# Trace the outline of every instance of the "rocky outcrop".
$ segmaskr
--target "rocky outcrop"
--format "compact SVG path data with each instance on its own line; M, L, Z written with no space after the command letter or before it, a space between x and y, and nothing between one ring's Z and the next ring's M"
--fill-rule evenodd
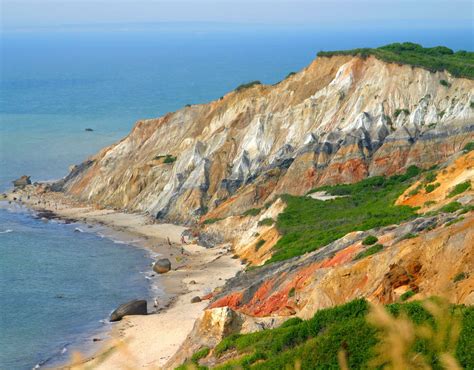
M284 318L261 318L251 317L235 311L228 307L221 307L219 308L209 309L204 312L201 318L197 320L192 330L180 348L176 353L166 364L165 368L175 368L191 357L194 352L204 347L214 348L223 338L229 335L239 333L248 333L277 327L287 320Z
M13 184L15 188L23 188L26 186L31 184L30 176L27 176L25 175L13 181Z
M411 66L386 63L372 57L335 56L330 58L318 58L305 69L274 86L259 85L229 93L221 99L208 104L194 105L156 119L139 121L129 135L118 143L103 150L80 166L76 166L66 178L52 187L80 200L103 206L146 212L156 217L181 222L194 222L208 212L219 218L240 214L246 209L263 205L282 193L302 194L318 185L357 181L367 176L400 172L412 164L428 167L444 161L474 137L474 111L472 107L474 84L472 80L453 77L445 72L432 72ZM449 81L448 86L440 84L441 80Z
M119 321L125 316L132 315L147 315L147 300L133 300L121 305L115 310L111 313L110 318L110 322Z

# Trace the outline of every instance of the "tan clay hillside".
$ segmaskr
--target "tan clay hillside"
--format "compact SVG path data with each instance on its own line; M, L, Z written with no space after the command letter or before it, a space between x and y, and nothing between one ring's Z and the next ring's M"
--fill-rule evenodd
M302 194L318 185L357 181L372 175L397 173L414 164L426 167L442 162L474 137L473 80L452 77L446 72L431 72L420 68L383 62L373 57L334 56L318 58L305 69L274 86L257 85L229 93L221 99L208 104L194 105L156 119L139 121L131 133L120 142L105 149L74 169L66 179L56 185L55 189L63 189L69 196L101 206L146 212L155 217L180 222L196 221L204 214L208 219L240 214L248 208L262 205L281 193ZM448 85L440 84L443 79Z

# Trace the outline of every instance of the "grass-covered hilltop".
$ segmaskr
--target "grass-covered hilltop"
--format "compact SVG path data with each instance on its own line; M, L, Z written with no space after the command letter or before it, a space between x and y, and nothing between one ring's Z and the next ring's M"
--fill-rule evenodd
M366 57L371 55L386 62L405 64L427 69L434 72L446 70L456 77L464 77L474 79L474 52L462 50L455 52L451 49L443 46L439 46L430 48L425 48L419 44L408 42L402 43L395 43L376 48L359 48L350 50L334 51L320 51L317 57L329 57L337 55L349 55Z

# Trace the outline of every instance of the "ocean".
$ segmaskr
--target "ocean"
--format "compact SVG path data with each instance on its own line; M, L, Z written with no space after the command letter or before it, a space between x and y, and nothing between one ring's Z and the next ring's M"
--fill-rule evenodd
M156 117L189 104L202 103L218 98L241 83L256 80L271 84L283 79L289 72L297 71L311 62L318 51L377 46L396 41L413 41L428 46L443 45L456 49L473 49L471 30L393 29L380 30L362 29L342 30L284 27L167 24L163 25L129 25L112 27L45 29L1 33L0 126L0 192L9 189L12 180L22 175L30 175L33 181L56 179L66 175L70 165L79 163L99 149L116 141L127 134L136 120ZM119 303L149 294L150 285L142 272L149 270L150 258L144 250L102 237L94 229L81 233L73 231L77 226L36 220L29 211L5 206L0 211L0 369L29 369L46 361L48 365L64 360L70 353L65 348L86 348L92 335L108 325L103 321Z

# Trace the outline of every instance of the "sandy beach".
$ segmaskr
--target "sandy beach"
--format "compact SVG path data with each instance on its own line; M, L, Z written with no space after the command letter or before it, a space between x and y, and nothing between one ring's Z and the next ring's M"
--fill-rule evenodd
M55 217L66 220L73 220L92 226L104 226L112 230L122 240L133 240L137 246L146 248L161 258L169 258L173 268L167 273L155 277L156 282L165 293L165 297L158 297L157 307L147 307L151 314L144 316L128 316L111 326L110 337L103 341L101 349L91 357L82 357L79 353L72 356L72 365L61 367L69 369L166 369L166 363L178 349L209 302L205 299L197 303L190 303L194 296L204 297L223 284L243 267L239 259L235 259L229 245L221 245L210 248L205 248L193 243L181 244L181 234L187 228L171 224L157 224L147 215L125 213L113 210L101 210L79 204L58 193L50 193L38 194L32 185L23 190L8 194L5 200L21 204L38 212L47 211L54 212Z

